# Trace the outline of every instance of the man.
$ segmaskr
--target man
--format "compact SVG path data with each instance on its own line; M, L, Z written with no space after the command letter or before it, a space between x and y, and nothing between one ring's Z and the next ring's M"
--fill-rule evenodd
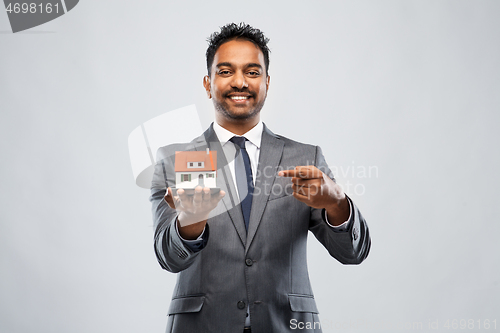
M270 82L268 40L260 31L242 23L226 25L210 37L206 56L208 73L202 81L208 96L213 100L216 120L205 133L188 144L167 146L159 149L152 187L153 212L155 224L155 249L160 265L171 272L179 272L178 278L169 310L167 332L286 332L294 328L303 328L303 332L321 332L318 314L308 276L306 258L306 242L308 231L312 232L334 258L345 264L359 264L367 257L370 247L370 239L366 223L357 208L334 181L319 147L299 143L273 133L260 121L260 111L265 101ZM217 184L221 189L219 193L211 193L210 189L198 186L191 197L180 188L175 195L170 188L174 185L174 154L180 150L207 150L217 151Z

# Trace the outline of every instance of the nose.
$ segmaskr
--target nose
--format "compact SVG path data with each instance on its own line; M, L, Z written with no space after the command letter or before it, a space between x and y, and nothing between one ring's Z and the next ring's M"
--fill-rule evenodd
M232 77L233 79L231 83L231 85L233 88L242 89L248 87L248 84L244 75L242 72L236 72Z

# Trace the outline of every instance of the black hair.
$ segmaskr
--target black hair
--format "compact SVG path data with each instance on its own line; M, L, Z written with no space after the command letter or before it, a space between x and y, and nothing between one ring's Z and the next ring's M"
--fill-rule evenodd
M242 22L238 24L232 23L227 24L220 28L220 32L215 32L206 40L209 44L206 53L207 68L208 74L210 77L212 64L216 52L220 46L226 42L236 39L242 39L247 40L255 44L263 53L266 70L266 75L268 75L269 61L269 55L270 51L267 45L269 39L258 29L254 28Z

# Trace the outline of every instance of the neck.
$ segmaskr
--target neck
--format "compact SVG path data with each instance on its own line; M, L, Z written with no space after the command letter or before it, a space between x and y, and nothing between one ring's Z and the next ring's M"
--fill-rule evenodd
M216 115L216 121L220 126L229 131L237 135L242 135L246 133L253 128L259 123L260 119L259 114L249 119L240 120L228 119Z

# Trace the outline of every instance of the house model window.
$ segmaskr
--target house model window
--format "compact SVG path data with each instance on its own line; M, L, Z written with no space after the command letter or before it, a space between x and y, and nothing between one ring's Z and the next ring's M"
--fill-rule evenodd
M187 165L188 168L204 168L204 162L188 162Z

